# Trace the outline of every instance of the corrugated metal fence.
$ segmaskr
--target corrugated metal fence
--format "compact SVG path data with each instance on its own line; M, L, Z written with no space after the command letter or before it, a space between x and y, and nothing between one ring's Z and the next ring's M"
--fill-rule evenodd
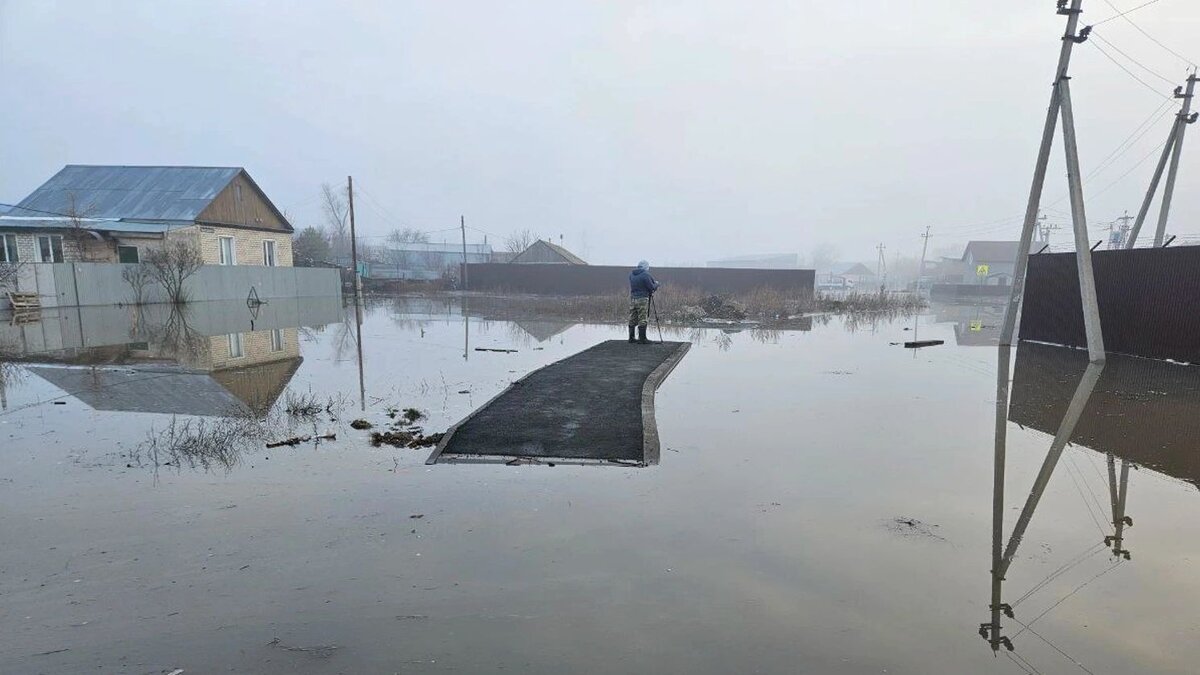
M1180 247L1101 251L1093 252L1093 263L1103 335L1107 351L1146 357L1200 363L1200 247ZM1030 255L1019 336L1023 340L1033 340L1078 347L1086 347L1081 300L1074 252Z
M487 290L548 295L596 295L629 291L628 277L633 268L614 266L585 265L492 263L488 264L469 264L467 270L467 288L473 291ZM770 288L791 292L812 293L815 275L814 270L774 270L718 268L682 268L662 267L652 268L651 273L660 283L682 289L691 289L709 293L740 293L762 288Z

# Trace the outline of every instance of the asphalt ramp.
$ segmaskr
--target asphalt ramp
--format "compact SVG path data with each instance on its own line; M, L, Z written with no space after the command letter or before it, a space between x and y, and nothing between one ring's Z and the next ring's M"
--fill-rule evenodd
M450 429L426 463L593 463L639 465L658 464L660 448L654 414L654 393L687 352L690 342L631 344L623 340L610 340L537 370L519 380Z

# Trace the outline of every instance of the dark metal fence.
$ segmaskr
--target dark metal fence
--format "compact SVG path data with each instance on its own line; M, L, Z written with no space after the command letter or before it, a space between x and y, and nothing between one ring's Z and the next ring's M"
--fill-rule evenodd
M628 276L632 268L615 266L490 263L467 265L467 289L550 295L596 295L628 291ZM813 270L779 270L712 268L679 268L664 267L651 269L652 274L661 284L711 293L741 293L760 288L770 288L788 292L809 293L813 291L815 274Z
M1101 251L1092 254L1099 310L1106 351L1152 358L1200 363L1200 247L1180 247ZM1019 337L1023 340L1033 340L1078 347L1086 346L1075 253L1030 255Z

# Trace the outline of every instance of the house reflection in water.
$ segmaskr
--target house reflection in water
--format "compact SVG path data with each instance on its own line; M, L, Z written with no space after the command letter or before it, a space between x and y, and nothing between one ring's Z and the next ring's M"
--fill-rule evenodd
M88 312L48 312L39 323L0 327L8 352L4 358L22 363L29 371L97 410L214 416L248 412L262 417L275 404L300 366L299 324L316 325L340 320L338 303L308 303L305 309L283 307L251 313L246 307L221 303L200 303L179 308L152 306L140 308L88 308Z
M1110 354L1105 365L1089 364L1087 351L1023 342L1017 351L1009 402L1009 348L1000 347L998 360L994 471L991 621L981 624L978 632L996 649L1014 650L1012 639L1003 631L1004 616L1020 624L1011 605L1003 600L1003 582L1040 500L1068 443L1102 454L1106 461L1109 498L1105 514L1108 530L1093 546L1092 553L1107 549L1115 563L1101 574L1133 558L1125 537L1134 520L1126 511L1130 467L1140 467L1200 488L1200 455L1194 451L1200 432L1200 368L1159 361ZM1007 429L1009 421L1054 437L1030 492L1006 542L1004 524Z
M1002 324L1006 306L1002 304L984 303L935 303L931 306L935 315L934 322L939 323L954 323L955 343L960 346L995 346L999 343L1000 328Z

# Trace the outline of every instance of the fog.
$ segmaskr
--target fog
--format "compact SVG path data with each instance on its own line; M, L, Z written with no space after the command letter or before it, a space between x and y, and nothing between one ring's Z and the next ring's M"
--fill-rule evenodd
M918 256L925 226L932 226L931 250L949 250L968 239L1014 239L1020 226L1064 22L1049 0L1016 2L896 1L769 3L521 3L47 2L0 0L0 202L15 203L67 163L243 165L298 227L320 223L319 185L355 177L360 231L371 242L402 226L434 231L456 227L460 213L492 242L520 228L558 239L593 263L697 263L731 254L810 252L823 243L834 245L839 259L873 262L880 242L888 255ZM1091 172L1159 107L1148 131L1084 186L1094 240L1125 210L1136 212L1174 108L1161 98L1173 88L1119 53L1180 84L1186 64L1120 18L1097 27L1100 37L1076 47L1071 73L1083 172ZM1164 45L1195 60L1200 5L1169 0L1140 9L1128 17ZM1200 234L1199 127L1185 145L1169 234ZM1045 192L1048 217L1064 224L1055 241L1070 244L1061 142L1058 136ZM1105 0L1085 0L1083 25L1117 14ZM1099 49L1122 61L1144 84L1114 65ZM1123 10L1141 3L1113 0Z

